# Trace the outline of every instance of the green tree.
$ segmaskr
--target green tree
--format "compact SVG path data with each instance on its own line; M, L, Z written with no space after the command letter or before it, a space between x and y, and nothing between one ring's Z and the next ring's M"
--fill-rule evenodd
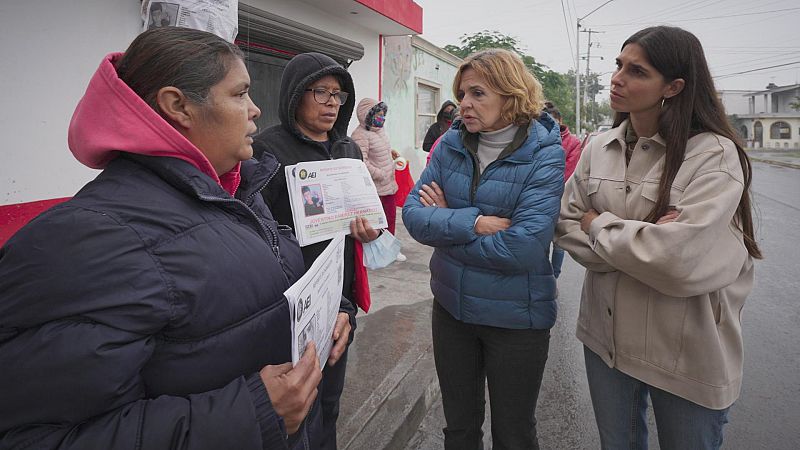
M575 84L574 71L570 71L566 74L555 72L545 65L537 62L533 56L527 54L522 48L517 38L503 34L498 31L485 30L472 34L463 34L459 41L461 45L445 45L445 50L459 57L464 58L475 52L490 48L501 48L517 53L522 58L523 62L528 69L542 83L545 98L555 104L561 112L563 122L572 125L575 121ZM589 77L589 89L588 96L591 100L590 105L582 107L582 115L589 124L597 124L607 122L601 118L607 112L599 105L594 104L593 100L603 87L599 82L599 74L591 73ZM591 118L586 114L586 110L597 113ZM585 76L581 75L582 84L586 82Z
M800 96L796 96L792 102L790 102L789 106L793 109L797 111L800 111Z

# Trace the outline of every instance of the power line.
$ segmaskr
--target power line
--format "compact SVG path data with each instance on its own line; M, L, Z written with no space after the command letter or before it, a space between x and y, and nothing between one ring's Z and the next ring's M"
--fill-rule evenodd
M667 7L652 13L637 17L634 19L634 24L641 23L641 21L646 19L652 15L658 15L669 14L676 10L678 10L685 5L694 3L696 0L690 0L673 6Z
M767 11L748 13L734 14L730 15L716 16L705 17L690 19L683 19L675 22L684 22L693 21L714 19L725 18L738 17L758 15L768 14L772 13L789 11L800 10L800 7L796 7L794 8L789 8Z
M733 76L740 75L753 72L775 68L787 66L795 64L800 64L800 60L793 62L763 67L744 71L716 76L712 77L716 79L727 78Z
M564 3L564 0L561 0L562 14L564 19L565 27L565 31L567 35L570 48L570 54L574 53L573 47L571 41L571 34L569 24L567 20L567 16ZM575 68L575 64L573 61L573 68Z
M691 12L706 8L724 0L718 0L714 1L706 0L707 1L702 1L688 8L675 11L669 14L663 15L665 16L659 19L663 21L668 21L679 18L681 16Z
M788 60L793 59L798 57L797 53L792 53L792 54L777 56L772 55L760 58L749 59L744 61L741 60L733 62L718 65L714 65L714 69L718 70L725 69L732 66L738 66L740 67L748 65L756 65L752 63L758 63L763 64L762 60L765 62L778 63L782 63Z
M758 15L768 14L780 12L800 10L800 7L795 7L793 8L789 8L767 11L726 15L718 16L713 16L690 19L671 20L663 21L662 22L674 23L716 19L738 17ZM595 25L599 27L614 27L636 25L640 25L642 22L628 22L630 23L611 24Z

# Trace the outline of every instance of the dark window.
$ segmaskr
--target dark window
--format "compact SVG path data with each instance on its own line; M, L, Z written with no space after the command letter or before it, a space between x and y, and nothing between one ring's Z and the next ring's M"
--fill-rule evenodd
M791 139L791 131L790 127L788 123L782 121L778 121L773 123L770 128L770 139Z

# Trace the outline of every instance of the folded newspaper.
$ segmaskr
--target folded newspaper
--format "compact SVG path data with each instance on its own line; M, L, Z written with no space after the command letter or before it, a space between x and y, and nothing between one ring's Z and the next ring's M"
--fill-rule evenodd
M387 227L387 221L376 188L365 164L359 160L346 158L332 160L305 162L285 167L286 177L296 236L301 247L330 239L339 234L350 232L350 222L359 215L365 217L373 228L378 229Z
M306 349L309 342L313 341L316 346L321 368L325 365L333 345L332 336L342 297L344 265L344 235L339 233L328 245L304 275L283 293L289 303L292 322L292 361L295 366Z

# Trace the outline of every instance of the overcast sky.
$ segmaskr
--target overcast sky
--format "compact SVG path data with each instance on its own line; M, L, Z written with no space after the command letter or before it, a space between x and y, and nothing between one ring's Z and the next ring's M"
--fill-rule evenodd
M592 29L601 33L592 35L590 67L592 72L602 73L612 71L621 43L636 31L651 25L666 24L682 27L694 33L702 42L718 89L762 90L769 82L786 85L800 82L800 2L795 0L614 0L582 20L582 30ZM473 0L415 0L423 9L423 37L441 47L450 44L458 44L460 36L486 30L495 30L517 38L524 50L538 61L559 72L565 72L574 66L576 22L607 0ZM587 32L580 34L581 56L586 54ZM737 75L731 74L788 63L794 64ZM581 59L581 72L585 73L586 61ZM610 73L601 78L609 84Z

